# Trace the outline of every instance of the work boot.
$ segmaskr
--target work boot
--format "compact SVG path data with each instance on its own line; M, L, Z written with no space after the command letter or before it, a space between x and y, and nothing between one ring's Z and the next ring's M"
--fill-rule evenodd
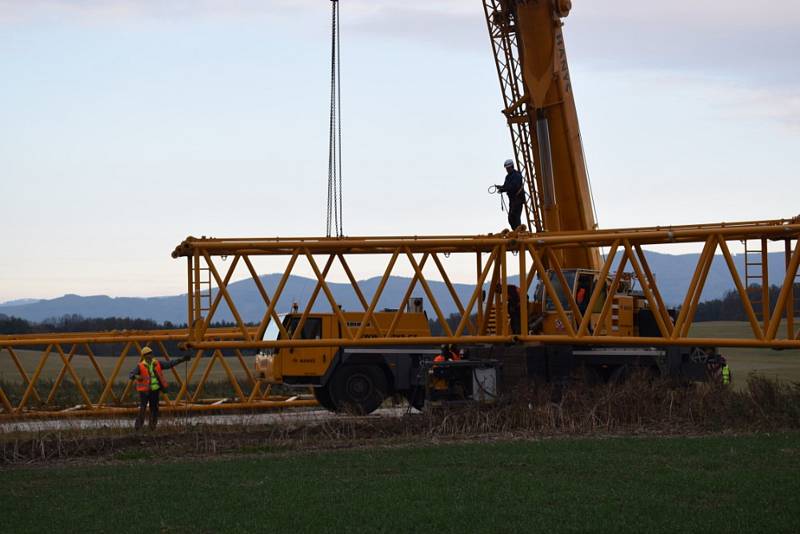
M149 419L149 428L152 432L156 429L158 421L158 418L156 417L151 416Z
M143 411L140 411L135 421L134 428L135 431L139 431L143 427L145 415Z
M518 226L514 231L518 233L527 231L527 229L526 225L522 224Z

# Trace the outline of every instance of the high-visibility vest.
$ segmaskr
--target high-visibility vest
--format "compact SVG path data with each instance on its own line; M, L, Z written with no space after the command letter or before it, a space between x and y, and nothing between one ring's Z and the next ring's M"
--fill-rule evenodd
M731 375L729 366L726 363L722 368L722 384L725 385L729 385L731 382Z
M145 361L141 361L138 366L139 368L139 377L136 381L136 387L137 391L142 392L154 391L160 389L166 389L167 385L167 382L163 374L160 362L154 358L149 366ZM155 372L151 374L150 370L148 367L152 367Z

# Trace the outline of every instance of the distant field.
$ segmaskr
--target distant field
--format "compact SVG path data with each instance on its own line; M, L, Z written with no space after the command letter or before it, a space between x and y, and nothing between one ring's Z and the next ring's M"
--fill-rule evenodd
M22 382L21 377L12 359L6 350L0 350L0 382ZM98 375L88 357L84 355L75 355L71 363L77 374L88 381L93 382L98 380ZM28 375L32 376L44 353L37 351L17 350L15 351ZM63 366L59 353L55 352L50 354L41 375L43 381L55 380ZM137 364L138 358L128 356L117 378L117 383L126 382L128 374ZM110 377L118 358L110 357L97 357L96 359L105 376ZM227 380L227 375L220 363L216 361L209 377L211 381L218 381ZM226 359L240 383L246 379L246 375L237 359ZM190 362L178 365L175 369L183 379L186 375ZM209 359L204 359L195 374L195 378L199 379ZM254 368L254 356L244 358L251 372ZM70 381L69 376L65 380Z
M5 470L0 491L0 515L8 532L48 532L56 524L86 532L385 532L389 533L620 532L800 532L800 433L740 437L560 439L302 453L250 449L250 457L153 463L148 449L124 453L118 464Z
M759 349L733 349L727 348L719 350L728 360L735 378L744 378L750 373L755 373L770 378L796 382L800 382L800 351L779 351ZM696 337L717 337L721 338L744 337L752 337L753 335L750 324L746 322L709 322L694 324L689 336ZM744 380L734 380L741 385Z

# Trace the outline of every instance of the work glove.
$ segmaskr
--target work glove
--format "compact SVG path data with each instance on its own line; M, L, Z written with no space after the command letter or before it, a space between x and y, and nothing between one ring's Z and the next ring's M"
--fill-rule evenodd
M183 356L180 359L181 362L186 362L192 359L192 355L188 354Z

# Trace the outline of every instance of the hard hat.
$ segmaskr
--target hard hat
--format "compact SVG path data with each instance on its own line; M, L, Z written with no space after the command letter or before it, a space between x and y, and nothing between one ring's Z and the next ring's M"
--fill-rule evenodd
M146 348L143 348L141 353L142 357L152 354L153 350L149 347L144 347Z
M505 161L504 166L504 167L508 168L509 167L513 167L514 165L514 161L510 159L509 159Z

